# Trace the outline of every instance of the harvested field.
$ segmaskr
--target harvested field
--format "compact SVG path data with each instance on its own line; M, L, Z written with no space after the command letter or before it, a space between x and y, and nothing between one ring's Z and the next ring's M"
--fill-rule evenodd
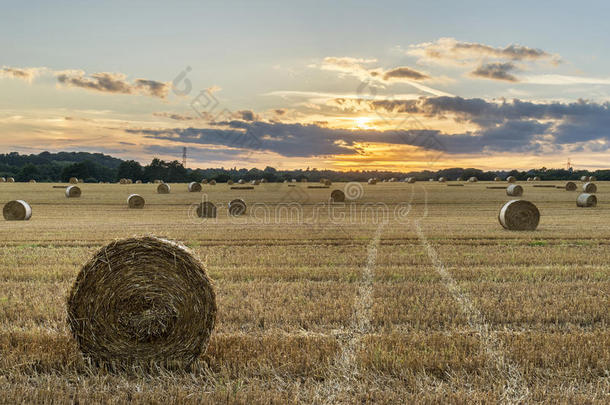
M203 219L189 214L192 204L200 204L202 195L189 192L185 184L171 184L172 194L157 194L157 184L82 184L82 197L73 200L46 184L4 183L0 189L0 201L26 200L35 213L29 221L0 221L0 402L121 403L215 403L348 403L385 402L394 403L539 402L608 403L610 386L610 183L597 182L597 207L586 210L575 205L576 193L565 193L565 182L544 182L564 190L528 187L527 198L541 211L537 231L507 231L498 222L498 211L511 197L485 189L498 183L481 181L456 185L425 181L413 184L387 182L364 188L361 198L341 204L329 204L329 190L308 188L307 183L288 188L283 184L265 183L246 193L223 182L205 191L217 207L216 218ZM164 371L156 374L108 373L90 366L84 360L67 324L66 298L82 266L97 251L115 239L151 235L183 242L202 260L215 287L218 312L208 348L189 371ZM147 202L144 210L130 210L125 205L126 196L138 192ZM247 204L246 215L230 216L227 203L243 197ZM333 189L344 190L345 183L333 182Z

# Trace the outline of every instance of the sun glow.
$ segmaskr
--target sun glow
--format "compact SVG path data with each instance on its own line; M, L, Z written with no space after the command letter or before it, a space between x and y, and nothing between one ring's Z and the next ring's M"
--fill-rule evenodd
M358 117L354 119L354 122L356 126L356 128L361 129L369 129L374 128L368 124L372 123L370 122L373 120L369 117Z

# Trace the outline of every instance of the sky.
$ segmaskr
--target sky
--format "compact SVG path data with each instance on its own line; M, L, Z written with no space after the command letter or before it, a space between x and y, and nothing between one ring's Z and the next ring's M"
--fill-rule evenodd
M415 2L405 1L214 2L108 1L0 3L0 152L37 153L43 151L85 151L105 153L146 163L156 157L168 160L181 159L183 146L188 148L188 167L324 168L338 170L435 170L451 167L472 167L494 170L565 167L568 158L577 169L610 168L610 35L608 2L524 2L441 1Z

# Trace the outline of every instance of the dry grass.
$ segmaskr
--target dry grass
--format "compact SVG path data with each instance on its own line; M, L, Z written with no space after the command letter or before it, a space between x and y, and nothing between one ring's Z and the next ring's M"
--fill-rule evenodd
M483 340L433 264L412 223L388 222L381 234L373 267L369 265L371 310L354 307L361 293L368 259L367 248L378 226L374 223L331 222L323 211L315 222L297 223L285 216L268 225L258 222L238 223L227 213L227 203L236 198L247 198L248 208L259 201L273 205L294 200L304 202L305 215L312 215L316 202L328 202L328 190L308 189L306 183L292 188L266 183L245 194L220 183L203 191L218 208L217 218L202 222L188 215L190 205L202 202L202 194L189 193L185 185L172 185L171 195L157 195L156 185L136 184L114 185L82 184L83 194L79 200L66 199L63 191L48 184L0 184L0 202L20 198L29 201L35 214L30 221L0 221L0 403L127 403L312 403L329 402L328 389L334 389L333 402L422 403L491 403L507 400L506 379L497 368ZM467 183L462 188L427 182L423 184L383 183L365 189L356 209L361 212L363 203L385 202L390 208L413 197L410 217L420 219L421 229L459 291L466 293L504 357L519 371L529 402L566 403L607 403L610 397L610 248L610 185L598 181L598 206L590 211L577 208L574 193L524 185L528 200L538 206L542 218L536 232L509 232L496 222L499 209L509 199L504 193L486 189L490 182ZM86 365L67 327L65 298L82 264L99 248L116 238L151 234L183 241L205 262L210 277L216 282L218 320L207 350L191 372L163 371L152 374L110 374ZM337 358L353 343L354 355L348 358L353 375L337 376ZM147 199L143 210L128 210L124 199L135 192ZM356 314L370 316L365 334L353 335Z

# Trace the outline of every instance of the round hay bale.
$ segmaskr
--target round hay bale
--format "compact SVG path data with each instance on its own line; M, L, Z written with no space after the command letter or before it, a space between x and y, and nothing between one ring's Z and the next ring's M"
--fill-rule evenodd
M407 183L412 184L416 183L416 179L414 177L410 177L408 178L407 179Z
M331 193L331 202L344 202L345 200L345 193L341 190L333 190Z
M159 179L156 179L152 182L155 184L159 184L164 183L163 180Z
M516 177L512 176L508 176L506 179L507 182L510 183L515 183L517 181Z
M567 182L565 186L565 189L568 191L575 191L577 190L577 186L576 183L572 182Z
M208 184L214 186L212 185L216 185L216 181L214 180L210 180L208 183Z
M586 193L596 193L597 191L597 187L594 183L590 182L588 182L583 185L583 191Z
M533 179L533 181L541 181L541 178L537 176L536 175Z
M539 223L540 217L540 212L534 204L528 201L522 200L511 200L504 205L501 209L498 218L500 223L505 229L512 230L528 230L532 231L536 229Z
M245 180L241 179L239 181L238 179L238 184L245 184Z
M145 203L145 199L139 195L137 194L131 194L127 199L128 207L130 208L137 209L141 209L144 207Z
M529 182L533 181L533 178L532 177L528 177L526 181Z
M377 183L377 179L371 178L369 179L368 180L368 184L371 185L376 185Z
M203 179L200 183L203 185L204 185L208 184L208 180L207 179Z
M246 212L247 207L245 202L241 199L235 199L229 202L228 209L229 215L233 216L237 216L244 215Z
M168 194L171 192L171 188L169 184L165 183L160 183L162 184L158 184L157 189L157 193L160 194Z
M233 185L234 183L234 181L230 179L227 181L228 186L229 185Z
M2 183L6 182L6 178L2 177L0 177L0 183Z
M117 240L100 249L81 269L70 291L67 303L67 321L72 334L84 356L94 364L113 370L147 367L187 368L206 350L215 322L217 309L214 287L206 272L204 265L184 246L174 242L153 237L142 237Z
M441 177L437 180L440 182L445 182L447 181L445 177Z
M478 178L474 176L472 178L471 176L468 180L468 182L478 182Z
M496 182L500 182L501 180L501 178L499 177L495 177L494 180Z
M431 179L430 177L429 182L434 182L435 181L432 177Z
M81 190L78 186L74 186L74 185L66 188L65 192L65 196L68 198L79 198L81 195Z
M69 183L72 184L78 184L78 179L75 177L70 177L69 179Z
M596 181L597 180L595 176L590 176L589 179L590 182Z
M9 183L14 183L15 181L16 180L12 177L9 177L5 180Z
M587 182L588 180L588 176L581 176L580 180L582 181L580 182Z
M204 201L197 206L196 211L198 217L203 218L216 218L217 214L217 209L215 205L211 202L208 201Z
M296 183L298 181L295 179L291 179L292 184L293 183Z
M22 200L15 200L9 202L4 205L3 210L3 215L5 220L28 220L31 218L32 212L31 206L26 202Z
M514 184L510 184L506 189L506 194L509 196L522 196L523 194L523 189L520 185Z
M266 179L262 179L261 178L260 183L267 183L267 180Z
M142 184L142 181L140 180L138 180L134 183L137 184Z
M577 206L580 207L595 207L597 204L597 198L595 195L587 193L581 193L577 198Z
M188 191L191 192L201 192L202 190L202 186L200 183L196 182L192 182L188 184Z
M28 181L30 182L28 183L33 183L31 184L37 183L36 180L32 179Z
M126 184L133 184L133 181L130 179L126 179ZM83 182L81 181L79 180L79 182Z
M457 176L456 181L463 181L463 178L462 177L458 177Z
M326 186L330 186L332 185L332 181L329 179L325 179L323 183Z

